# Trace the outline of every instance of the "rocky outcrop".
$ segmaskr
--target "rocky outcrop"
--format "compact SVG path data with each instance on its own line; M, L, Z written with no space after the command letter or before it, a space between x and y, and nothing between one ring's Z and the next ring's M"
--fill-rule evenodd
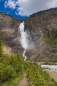
M8 52L7 54L10 53L8 51L10 51L11 48L11 53L14 53L17 52L19 50L21 52L22 51L22 46L20 45L19 39L20 37L19 37L20 36L18 32L18 28L21 22L23 21L21 19L17 19L12 17L13 17L4 13L0 13L0 34L2 36L2 39L3 39L3 44L6 44L7 46L6 49L4 49L5 52ZM8 51L7 51L7 47L10 47L8 48ZM6 50L6 51L5 50Z

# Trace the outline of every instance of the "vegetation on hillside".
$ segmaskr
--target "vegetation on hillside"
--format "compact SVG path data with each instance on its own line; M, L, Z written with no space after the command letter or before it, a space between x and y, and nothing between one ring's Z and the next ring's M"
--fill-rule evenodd
M54 79L49 77L49 74L44 71L35 63L31 64L33 63L30 63L28 68L27 71L28 82L28 86L56 86L57 84L54 80Z
M57 29L56 28L52 28L52 30L47 31L45 35L44 33L44 40L46 44L52 45L57 44Z
M11 56L3 54L3 51L1 45L2 47L2 41L0 37L0 43L1 41L0 46L0 86L16 86L17 83L22 79L24 71L25 72L27 73L28 85L29 86L57 86L57 84L54 80L54 79L49 77L48 73L47 73L44 71L43 71L41 67L40 67L35 63L29 61L29 62L23 60L23 58L21 58L21 56L17 53L15 56L11 55Z

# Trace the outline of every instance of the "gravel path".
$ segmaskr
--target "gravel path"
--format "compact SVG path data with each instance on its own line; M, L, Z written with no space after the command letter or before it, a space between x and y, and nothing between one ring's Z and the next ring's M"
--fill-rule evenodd
M19 82L17 86L27 86L27 77L25 73L23 79Z

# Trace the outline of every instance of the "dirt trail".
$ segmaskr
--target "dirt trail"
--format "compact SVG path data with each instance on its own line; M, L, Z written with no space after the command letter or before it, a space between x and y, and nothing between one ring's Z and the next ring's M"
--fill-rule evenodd
M23 79L19 82L17 86L27 86L27 77L25 73Z

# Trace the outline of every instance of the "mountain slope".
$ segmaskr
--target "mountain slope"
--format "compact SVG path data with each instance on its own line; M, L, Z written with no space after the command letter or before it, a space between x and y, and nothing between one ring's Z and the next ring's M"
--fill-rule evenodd
M33 41L35 47L33 48L35 49L29 50L28 49L27 55L28 55L35 60L38 61L42 58L50 57L48 58L53 57L55 56L56 58L57 54L57 43L53 45L49 45L45 43L44 39L44 35L49 31L50 31L54 28L57 29L57 8L52 8L54 9L45 10L34 14L29 17L25 22L25 30L28 30L28 33L30 37L28 38L32 41Z
M2 37L3 41L3 45L6 45L6 47L10 47L8 49L12 48L10 49L12 49L11 52L14 53L18 51L20 49L21 52L22 48L20 44L20 42L18 42L18 40L20 37L19 36L21 35L17 35L20 33L18 33L18 29L20 24L23 20L15 18L14 18L11 16L4 13L0 13L0 34ZM7 52L11 50L9 50L7 51L6 49L6 52L4 48L4 51L8 54Z
M26 30L28 34L29 44L29 48L26 53L27 58L29 59L29 58L37 61L41 61L43 59L47 59L48 57L50 58L57 57L57 41L53 46L52 44L50 45L45 42L44 36L47 32L52 30L53 28L57 29L57 8L52 8L54 9L51 9L39 12L32 15L28 17L28 19L24 21L25 23L25 32ZM0 13L0 35L1 35L3 39L3 43L10 47L12 49L11 51L12 53L16 53L18 50L21 54L22 55L24 49L22 47L20 43L20 32L18 30L20 23L24 20L17 19L10 16L4 13ZM54 41L53 38L52 41Z

